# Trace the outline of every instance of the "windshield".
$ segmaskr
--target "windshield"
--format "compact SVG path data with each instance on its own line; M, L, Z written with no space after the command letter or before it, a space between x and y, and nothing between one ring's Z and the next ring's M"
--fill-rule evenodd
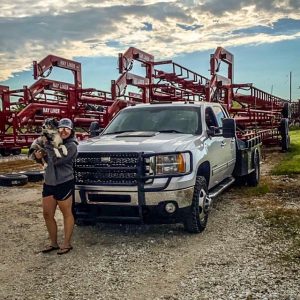
M144 107L122 110L106 129L102 134L109 134L126 132L139 131L165 132L191 134L197 134L201 133L200 108L196 107L185 107L181 106L167 107L158 107L151 106L147 107Z

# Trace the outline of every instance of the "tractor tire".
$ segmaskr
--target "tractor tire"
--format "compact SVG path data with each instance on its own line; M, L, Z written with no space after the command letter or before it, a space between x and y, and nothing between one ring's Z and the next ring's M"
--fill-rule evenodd
M22 174L12 173L11 174L7 173L8 174L1 174L0 177L0 186L20 186L24 185L28 182L28 178L27 176Z
M246 177L248 187L249 186L254 187L258 185L260 180L260 157L258 151L255 151L253 159L253 163L254 171L253 171L249 174Z
M27 176L28 178L28 182L35 182L42 181L44 178L44 171L36 170L29 170L27 171L22 171L18 173L21 174L22 174Z
M206 227L208 218L208 208L203 210L200 206L201 201L204 207L209 203L208 198L208 193L207 184L205 178L201 176L197 176L196 181L194 188L194 191L192 203L188 210L188 212L185 218L184 223L185 230L191 233L199 233L203 231Z

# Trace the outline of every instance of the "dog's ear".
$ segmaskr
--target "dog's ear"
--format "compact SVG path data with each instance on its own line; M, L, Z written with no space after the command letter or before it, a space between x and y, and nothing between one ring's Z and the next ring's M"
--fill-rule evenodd
M49 128L47 127L51 126L51 119L47 118L44 120L44 122L42 126L44 129Z
M58 128L58 124L59 124L58 120L55 118L53 118L53 126L56 128Z

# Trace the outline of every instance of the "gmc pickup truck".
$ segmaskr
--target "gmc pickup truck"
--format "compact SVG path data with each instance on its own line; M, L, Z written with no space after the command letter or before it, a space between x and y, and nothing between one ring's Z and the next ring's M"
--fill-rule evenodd
M122 109L99 135L79 145L77 158L74 165L75 171L75 185L74 206L77 225L102 221L161 223L183 223L187 232L198 233L205 229L212 201L215 197L231 185L236 179L250 186L255 186L259 183L260 171L261 143L258 136L244 142L236 137L236 121L230 118L226 110L219 103L197 102L172 102L174 103L140 104Z

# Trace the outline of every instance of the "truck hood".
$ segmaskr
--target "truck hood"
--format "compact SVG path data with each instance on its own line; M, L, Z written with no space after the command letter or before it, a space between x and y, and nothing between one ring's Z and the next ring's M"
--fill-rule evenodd
M165 133L152 132L128 132L126 133L110 135L104 135L96 138L90 139L82 143L78 147L78 151L81 152L120 152L124 151L129 152L151 152L155 153L160 152L165 152L182 151L190 147L190 143L194 142L196 137L191 134Z

